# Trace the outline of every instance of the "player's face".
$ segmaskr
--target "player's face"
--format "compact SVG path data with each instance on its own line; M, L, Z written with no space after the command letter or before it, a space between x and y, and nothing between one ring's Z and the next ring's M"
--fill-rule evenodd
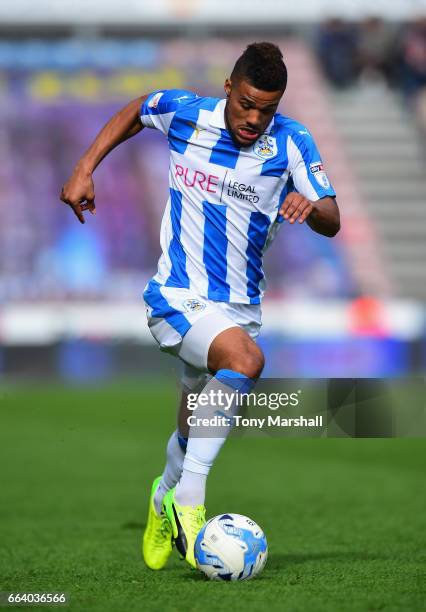
M225 92L228 98L225 110L225 117L227 128L235 142L241 146L248 146L256 141L259 136L265 131L277 109L278 105L283 94L282 90L271 92L257 89L248 82L244 80L239 80L233 83L228 78L225 83Z

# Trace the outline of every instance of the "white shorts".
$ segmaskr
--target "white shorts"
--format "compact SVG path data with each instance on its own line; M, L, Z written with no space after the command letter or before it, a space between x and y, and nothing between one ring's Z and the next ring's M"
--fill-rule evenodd
M253 340L257 337L261 326L261 306L257 304L246 304L222 302L216 302L199 296L189 289L170 287L162 285L152 279L146 287L143 295L146 307L148 325L153 336L158 343L161 350L168 352L180 358L185 365L182 383L191 390L203 378L208 379L205 375L209 372L207 367L208 351L212 342L217 335L228 328L238 326L245 330Z

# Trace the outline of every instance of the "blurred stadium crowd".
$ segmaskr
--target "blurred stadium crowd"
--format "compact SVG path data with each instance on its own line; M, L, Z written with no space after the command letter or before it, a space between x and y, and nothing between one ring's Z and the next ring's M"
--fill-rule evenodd
M340 88L350 87L362 82L374 85L383 84L400 89L417 113L424 130L426 130L426 17L420 16L412 21L402 24L390 24L379 17L370 17L359 22L349 22L339 18L334 18L326 21L318 27L317 42L320 59L325 73L333 85Z
M146 280L154 271L159 254L159 223L167 197L168 151L164 137L148 130L117 149L95 174L96 192L100 214L81 228L72 213L57 201L61 185L71 172L74 164L107 119L128 100L157 88L172 87L195 89L201 94L223 96L223 82L245 42L230 42L212 39L203 44L195 61L191 44L180 41L162 42L94 41L87 45L73 41L4 43L0 45L0 61L3 66L3 92L0 111L4 119L0 144L0 183L4 201L12 203L3 208L0 230L1 257L0 272L0 300L138 299ZM312 234L306 227L292 228L267 258L267 274L272 295L352 296L357 290L340 244ZM297 111L297 97L288 95L287 112ZM300 55L292 40L287 44L289 55Z
M95 223L90 223L82 232L68 212L57 204L57 193L76 161L104 122L127 100L159 87L187 87L209 95L222 96L222 83L245 41L230 42L212 39L197 46L198 54L194 60L192 43L180 40L162 41L77 40L54 41L28 40L0 42L0 66L2 70L0 169L0 186L4 202L0 231L0 300L96 298L135 299L154 268L159 253L158 226L166 195L167 151L157 134L144 132L137 140L120 148L109 163L97 173L97 195L100 211ZM359 82L399 87L422 118L424 114L426 67L426 27L424 18L395 28L377 18L371 18L358 25L335 19L324 22L310 42L317 45L318 56L329 81L339 88L355 87ZM360 292L345 259L344 245L315 237L303 227L286 233L266 263L271 293L275 295L302 295L350 297ZM303 114L296 92L290 90L284 101L284 112L300 119ZM294 40L283 40L284 52L293 55Z
M423 184L417 175L407 179L413 212L405 243L399 245L401 221L390 204L399 205L398 169L409 152L422 166L421 147L410 141L410 131L426 125L426 18L403 23L387 22L375 16L355 23L336 18L279 37L260 30L255 39L272 39L283 48L291 79L280 110L309 126L322 152L343 213L342 231L334 241L317 235L304 226L285 227L264 260L269 289L266 304L279 304L275 314L266 309L267 330L281 319L285 302L325 301L346 304L347 322L339 327L341 315L325 305L305 311L297 306L284 323L290 338L305 334L305 345L286 343L276 331L265 341L277 373L296 375L358 375L391 375L419 368L425 361L424 303L416 301L415 317L399 311L386 316L379 301L397 297L421 300L426 290L412 262L418 253L410 248L424 248L423 207L418 204L424 200ZM159 88L188 88L205 95L223 97L223 83L241 50L255 38L239 35L178 37L132 36L119 37L82 36L25 36L0 38L0 192L4 204L0 208L0 337L6 345L18 330L19 344L26 344L22 321L32 320L31 312L8 327L4 307L17 305L58 304L58 312L66 304L140 303L144 285L154 271L159 254L159 226L167 197L168 149L164 137L148 129L114 151L95 173L98 214L81 227L70 210L59 202L59 191L79 157L108 118L129 100ZM356 121L364 122L366 109L383 113L387 103L392 124L385 124L378 135L375 116L368 117L371 142L360 141L361 157L366 149L381 144L373 161L366 160L367 178L380 193L375 205L386 206L385 216L395 219L387 243L398 264L404 252L412 257L403 262L404 274L411 271L411 284L398 286L390 280L391 260L381 249L374 217L339 126L339 115L351 138L362 135ZM377 343L353 346L330 348L333 335L343 338L375 335ZM406 151L388 160L384 154L393 150L386 138L394 131L397 139L404 135ZM62 362L67 373L91 352L86 346L69 365L67 347ZM318 315L325 345L319 349L311 314ZM415 359L404 343L418 341ZM299 312L304 315L299 327L290 323ZM351 124L351 113L363 111ZM386 170L383 177L376 175L379 168Z

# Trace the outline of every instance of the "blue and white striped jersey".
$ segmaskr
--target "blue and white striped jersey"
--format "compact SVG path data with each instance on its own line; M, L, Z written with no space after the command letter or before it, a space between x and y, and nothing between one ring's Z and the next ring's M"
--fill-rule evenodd
M241 147L235 144L226 128L224 114L226 100L199 96L190 91L180 90L163 90L151 93L141 107L141 121L144 126L158 129L168 136L170 155L169 183L171 191L161 225L161 241L162 253L154 280L162 285L192 289L197 295L216 301L259 304L263 295L265 282L262 267L263 253L274 237L282 219L276 214L288 190L296 190L312 201L335 194L324 171L320 155L309 131L301 124L278 113L274 116L265 133L252 145Z

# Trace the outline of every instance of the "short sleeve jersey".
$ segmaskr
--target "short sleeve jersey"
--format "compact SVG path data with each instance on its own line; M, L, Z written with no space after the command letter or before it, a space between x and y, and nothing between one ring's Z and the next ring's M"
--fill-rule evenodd
M266 285L262 265L263 253L275 236L283 219L276 214L289 189L297 191L312 201L335 194L324 170L320 154L310 133L301 123L276 113L266 130L254 143L246 147L236 145L226 128L224 112L226 103L225 99L198 96L193 92L182 90L162 90L151 93L141 106L141 121L143 126L160 130L167 136L170 150L169 195L161 226L161 241L162 253L154 280L161 285L192 289L197 295L216 301L252 304L260 303Z

